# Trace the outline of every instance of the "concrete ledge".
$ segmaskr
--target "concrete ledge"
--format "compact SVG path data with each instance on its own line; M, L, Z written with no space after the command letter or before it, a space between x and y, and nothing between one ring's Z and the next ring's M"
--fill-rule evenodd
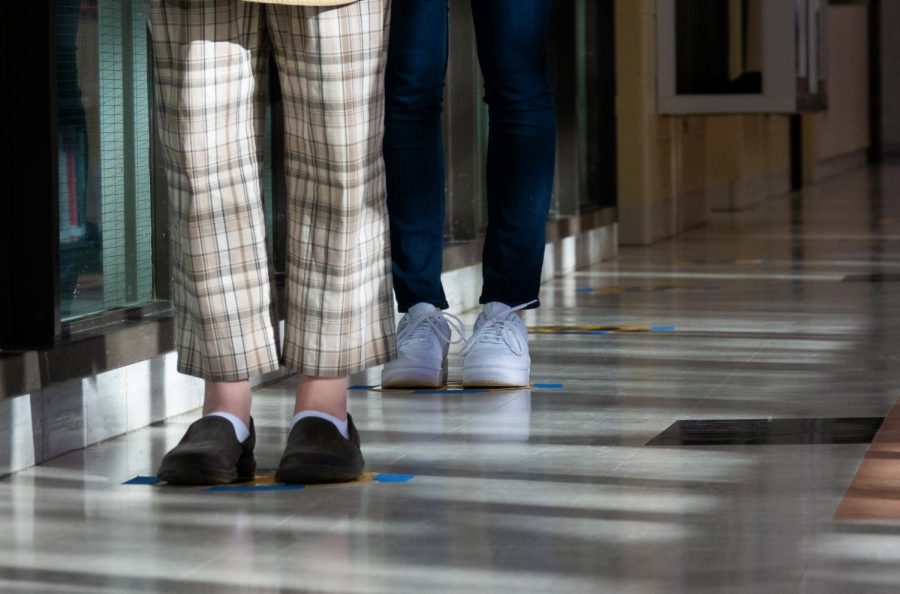
M81 379L74 379L52 385L30 394L0 400L0 429L6 437L0 442L0 475L17 471L61 455L111 438L175 415L187 412L200 406L203 392L202 380L177 373L175 353L165 355Z
M19 353L6 353L0 356L0 397L29 393L73 378L86 377L105 371L124 367L128 365L153 358L174 349L173 324L171 313L163 316L138 322L127 322L74 337L50 350Z
M674 223L678 232L685 231L703 225L708 222L711 209L709 203L709 193L708 189L700 189L680 194L675 204Z
M621 217L618 227L618 235L622 245L649 245L668 238L690 229L704 224L708 220L710 192L705 188L680 194L674 198L668 197L654 201L647 205L632 205L620 207Z
M815 167L813 171L808 173L805 177L805 181L812 182L817 182L849 172L861 168L866 167L868 163L867 149L866 149L834 157L820 161Z
M737 212L754 206L772 196L779 195L790 191L790 172L786 170L772 173L751 176L736 180L718 180L710 185L711 206L713 211L722 212Z

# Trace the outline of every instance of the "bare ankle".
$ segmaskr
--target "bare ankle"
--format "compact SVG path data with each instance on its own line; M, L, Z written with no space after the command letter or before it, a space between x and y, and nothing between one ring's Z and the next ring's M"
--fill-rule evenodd
M240 380L227 382L216 382L206 381L205 387L203 411L204 415L214 412L225 412L235 416L248 425L250 420L251 396L251 390L249 380Z
M310 410L326 413L342 420L347 420L347 377L327 377L302 375L296 391L294 413Z

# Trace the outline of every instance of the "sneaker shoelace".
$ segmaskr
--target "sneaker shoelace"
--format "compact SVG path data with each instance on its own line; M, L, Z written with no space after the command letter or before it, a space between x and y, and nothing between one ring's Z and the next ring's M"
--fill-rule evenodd
M538 300L532 300L486 319L466 342L466 346L461 351L461 356L465 356L476 346L483 343L492 344L504 344L515 354L520 357L524 352L524 348L518 338L521 321L510 316L516 316L516 312L526 308Z
M432 334L437 336L440 341L450 345L456 344L466 341L462 322L458 317L440 310L436 310L430 314L409 322L399 329L397 337L398 342L411 341L428 342ZM442 326L438 321L441 317L445 319L451 330L449 337L444 335ZM453 341L452 336L454 329L459 337Z

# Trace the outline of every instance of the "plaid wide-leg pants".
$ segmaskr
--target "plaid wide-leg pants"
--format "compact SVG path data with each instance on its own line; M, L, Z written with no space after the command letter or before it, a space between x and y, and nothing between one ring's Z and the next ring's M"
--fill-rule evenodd
M272 296L261 191L260 170L269 52L274 49L282 88L285 119L285 170L288 199L287 284L283 364L311 376L343 376L389 360L395 353L394 320L382 146L384 102L383 79L386 57L390 0L364 0L336 7L274 6L231 0L145 0L153 45L158 129L170 198L171 237L179 371L213 381L237 380L278 369L279 360L270 311Z

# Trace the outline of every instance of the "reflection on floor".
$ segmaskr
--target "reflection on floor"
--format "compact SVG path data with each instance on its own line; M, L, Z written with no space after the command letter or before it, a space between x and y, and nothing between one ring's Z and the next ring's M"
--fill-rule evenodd
M362 432L369 472L413 476L403 484L368 483L287 491L206 492L121 483L152 474L163 453L175 443L193 417L183 417L77 452L0 481L4 511L0 519L0 590L32 592L595 592L895 592L900 581L900 521L853 521L835 515L880 423L900 396L900 284L890 281L900 275L900 202L900 167L846 175L740 214L715 215L713 224L650 248L623 250L620 260L572 274L543 287L543 308L529 314L528 325L564 329L531 334L535 383L557 386L514 391L378 392L378 370L354 378L350 405ZM259 435L258 457L261 467L276 465L287 431L292 380L258 390L254 411ZM676 423L689 429L695 420L751 438L686 445L677 441L646 445ZM795 436L844 434L843 418L870 433L846 441ZM796 438L762 444L752 435L785 429ZM898 449L880 445L878 434L875 460L896 457ZM668 331L621 332L621 327L662 328ZM886 489L884 501L900 500L900 493ZM450 379L458 379L458 360L453 356ZM470 326L476 311L463 316Z

